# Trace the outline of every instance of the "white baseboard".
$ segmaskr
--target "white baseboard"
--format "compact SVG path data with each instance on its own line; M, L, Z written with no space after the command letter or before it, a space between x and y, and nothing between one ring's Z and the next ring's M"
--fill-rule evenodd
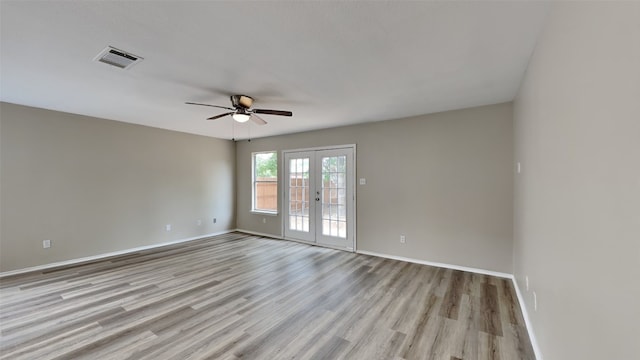
M451 269L470 272L481 274L494 276L503 278L514 279L512 274L481 269L443 263L434 262L416 259L398 256L385 254L361 250L357 250L356 253L391 259L420 264Z
M81 263L98 260L105 258L151 249L192 241L228 233L236 231L232 229L214 233L206 234L188 238L182 239L156 244L149 245L128 249L107 253L75 259L52 263L14 270L4 272L0 272L0 278L15 275L36 271L40 271L63 266L75 265Z
M285 239L280 235L276 235L264 233L257 232L243 229L236 229L233 231L241 232L253 235L267 237L269 238L280 239L280 240Z
M535 334L527 311L522 293L514 276L512 276L512 280L524 319L528 334L537 360L543 360L542 354L539 346L537 342Z

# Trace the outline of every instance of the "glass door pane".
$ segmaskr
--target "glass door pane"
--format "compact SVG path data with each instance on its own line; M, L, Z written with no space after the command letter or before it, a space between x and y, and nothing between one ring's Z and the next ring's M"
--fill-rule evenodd
M321 192L322 208L322 235L341 238L347 238L346 195L346 155L340 155L338 156L327 156L321 157L322 168L321 173L322 188Z
M310 190L309 185L309 158L294 158L289 160L289 197L288 201L289 207L289 229L297 231L309 232L309 225L310 207L309 196Z
M285 200L284 229L284 235L289 238L307 241L315 242L315 229L314 225L315 209L315 182L313 178L313 168L315 160L313 152L292 152L284 154Z
M336 148L316 151L315 170L316 188L318 201L316 203L316 244L350 250L354 249L355 220L354 191L354 152L352 148Z

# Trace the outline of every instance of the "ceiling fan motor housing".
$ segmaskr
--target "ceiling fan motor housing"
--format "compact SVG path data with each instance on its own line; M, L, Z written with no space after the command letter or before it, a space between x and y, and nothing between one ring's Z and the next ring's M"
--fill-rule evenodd
M235 114L238 114L250 116L252 113L246 109L242 107L238 107L240 108L236 109Z
M231 95L231 100L233 107L238 108L248 109L251 108L253 102L253 98L250 97L245 95Z

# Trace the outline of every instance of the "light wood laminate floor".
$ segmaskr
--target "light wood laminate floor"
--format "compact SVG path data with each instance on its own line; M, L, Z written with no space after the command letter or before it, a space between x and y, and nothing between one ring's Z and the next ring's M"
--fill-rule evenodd
M499 359L506 360L535 359L511 282L506 279L356 254L239 233L223 235L75 266L0 279L0 359L368 359L421 359L466 360Z

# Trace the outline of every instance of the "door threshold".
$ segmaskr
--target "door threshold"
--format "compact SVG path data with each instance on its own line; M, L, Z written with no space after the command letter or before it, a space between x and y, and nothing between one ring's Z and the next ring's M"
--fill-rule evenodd
M304 244L309 245L337 250L356 253L354 252L356 252L354 248L346 247L341 247L324 244L297 239L288 237L283 237L284 240L296 242Z

